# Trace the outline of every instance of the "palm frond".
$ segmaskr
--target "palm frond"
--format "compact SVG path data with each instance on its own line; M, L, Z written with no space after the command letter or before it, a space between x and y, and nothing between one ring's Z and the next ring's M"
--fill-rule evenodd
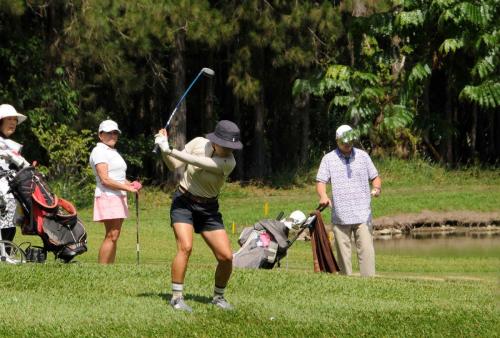
M426 79L431 73L431 69L430 68L427 64L417 63L412 69L409 76L408 80L412 83Z
M456 51L464 46L464 42L463 39L458 39L451 38L444 40L440 47L439 46L439 50L442 54L446 55L450 53L455 53Z
M477 75L480 79L483 79L494 72L496 68L495 66L494 55L489 55L479 60L473 68L471 72L473 75Z
M423 25L424 20L424 16L421 10L419 9L418 9L413 11L401 12L396 15L395 22L396 26L398 26L402 28L414 27L418 27Z
M500 106L500 83L491 81L489 81L476 86L471 86L469 85L464 87L460 94L459 98L475 103L484 108L496 108Z

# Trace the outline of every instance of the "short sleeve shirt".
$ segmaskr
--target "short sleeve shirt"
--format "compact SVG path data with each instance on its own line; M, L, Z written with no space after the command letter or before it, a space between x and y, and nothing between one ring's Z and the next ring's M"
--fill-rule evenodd
M203 197L216 197L219 193L226 179L236 166L236 162L232 154L228 157L221 157L215 156L212 144L208 139L201 137L196 137L185 145L184 151L192 155L208 157L213 159L222 170L223 173L218 174L196 166L189 164L186 165L186 169L180 183L183 187L189 190L192 194Z
M316 178L318 182L326 183L330 182L332 186L332 201L333 205L332 214L332 223L338 225L367 223L371 222L371 199L369 182L379 175L369 155L361 149L353 148L351 155L347 158L337 149L325 155L322 159Z
M117 150L106 145L106 144L99 142L91 152L89 162L96 177L96 183L95 196L99 196L103 193L109 195L118 195L116 196L126 195L126 191L110 189L102 185L102 183L96 171L96 165L100 163L106 163L108 166L108 177L123 184L126 180L126 174L127 166L124 160Z

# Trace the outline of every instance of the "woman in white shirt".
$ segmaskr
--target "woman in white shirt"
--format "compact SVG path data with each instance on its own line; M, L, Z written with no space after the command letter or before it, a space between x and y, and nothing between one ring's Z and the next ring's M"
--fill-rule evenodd
M91 153L89 162L96 177L96 183L93 220L103 222L105 226L105 236L99 251L98 261L102 264L112 264L115 260L118 239L120 235L121 229L124 219L128 217L127 192L137 193L142 186L138 181L130 182L126 179L126 173L127 165L121 156L115 148L120 131L116 122L109 120L104 120L99 127L98 134L100 141L94 148Z

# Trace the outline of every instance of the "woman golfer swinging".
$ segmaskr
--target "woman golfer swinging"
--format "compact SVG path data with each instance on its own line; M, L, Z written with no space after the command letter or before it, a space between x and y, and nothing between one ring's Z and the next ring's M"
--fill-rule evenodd
M168 136L165 129L161 129L155 137L155 142L160 148L162 152L162 158L170 170L185 166L185 170L178 188L174 194L170 211L171 222L176 239L177 247L177 252L171 266L172 292L171 306L177 310L190 312L193 310L184 302L183 293L183 285L188 262L192 250L193 238L193 230L201 235L214 254L218 262L215 275L215 285L212 303L222 309L229 310L233 308L224 297L224 292L232 271L232 252L229 239L224 228L222 216L219 211L218 196L225 181L234 168L236 164L232 151L243 147L240 141L240 131L237 125L230 121L223 120L217 123L214 133L207 134L206 138L200 137L195 138L186 144L183 151L171 149L168 142Z

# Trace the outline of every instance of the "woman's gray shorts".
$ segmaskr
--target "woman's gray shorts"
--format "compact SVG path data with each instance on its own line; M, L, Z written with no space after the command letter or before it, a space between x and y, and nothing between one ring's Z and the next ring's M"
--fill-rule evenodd
M201 203L194 201L177 190L173 195L171 208L170 210L171 224L178 223L187 223L193 225L195 232L200 233L206 231L210 231L222 229L225 229L219 207L218 200L214 200L213 202Z

